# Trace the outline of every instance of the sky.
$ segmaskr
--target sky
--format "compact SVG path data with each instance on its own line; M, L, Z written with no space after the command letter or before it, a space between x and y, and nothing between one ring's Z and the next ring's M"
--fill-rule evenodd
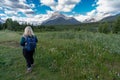
M24 22L25 21L29 23L41 23L45 20L49 18L54 12L59 12L69 17L73 17L79 21L83 22L86 18L87 19L95 18L96 21L100 20L105 17L107 16L114 15L120 13L120 0L0 0L0 18L6 20L4 19L11 18L20 22Z

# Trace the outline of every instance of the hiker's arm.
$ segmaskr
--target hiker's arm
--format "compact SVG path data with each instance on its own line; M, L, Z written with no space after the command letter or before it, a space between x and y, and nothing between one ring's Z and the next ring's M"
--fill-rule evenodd
M21 46L25 46L25 39L26 38L22 37L20 43Z

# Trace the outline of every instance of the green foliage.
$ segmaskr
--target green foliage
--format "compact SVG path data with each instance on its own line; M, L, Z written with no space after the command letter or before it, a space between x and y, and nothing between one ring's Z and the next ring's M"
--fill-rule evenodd
M106 34L96 33L81 31L65 31L57 32L59 31L53 32L46 32L36 33L37 36L39 41L37 47L36 52L34 56L35 60L35 65L32 72L33 73L25 74L26 69L26 65L24 57L23 58L21 47L19 47L19 40L22 34L22 32L14 32L10 31L6 30L8 31L0 31L1 36L0 37L0 79L3 80L81 80L119 80L120 78L120 50L120 42L119 44L120 39L120 35L114 34Z
M0 28L1 26L0 30L4 30L7 29L7 28L5 23L1 24L0 23Z
M110 25L109 26L108 22L103 22L105 23L100 23L99 26L98 31L102 33L110 33L111 32Z
M0 24L0 30L2 30L2 24Z
M120 32L120 17L118 17L118 19L114 22L113 31L115 33L116 33Z
M12 30L13 22L11 18L8 18L5 23L6 23L6 25L7 29Z
M6 29L16 31L19 27L19 23L16 21L14 21L10 18L9 17L3 25L3 29Z

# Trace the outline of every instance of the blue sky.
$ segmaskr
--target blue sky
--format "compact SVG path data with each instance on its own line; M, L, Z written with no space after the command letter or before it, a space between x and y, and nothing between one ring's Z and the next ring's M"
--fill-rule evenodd
M91 5L95 4L95 0L77 0L80 2L76 3L76 4L74 8L72 9L71 10L71 11L66 12L66 11L64 12L71 14L73 13L71 12L74 12L80 14L85 14L90 11L94 9L96 9L94 8L96 7ZM47 10L54 11L54 9L52 9L48 6L44 5L43 6L41 2L40 4L40 0L26 0L29 5L32 4L34 4L35 8L32 9L37 13L35 14L44 14L48 13L46 12ZM57 0L53 0L57 2L59 1ZM61 13L65 11L60 11ZM71 0L67 0L69 1ZM41 7L41 5L42 5L42 6Z
M83 21L86 19L96 18L95 19L96 22L104 17L111 15L114 15L120 13L120 0L0 0L0 18L4 19L11 18L18 21L36 22L38 22L40 23L50 17L51 14L57 11L58 12L62 13L68 16L73 17L82 22Z

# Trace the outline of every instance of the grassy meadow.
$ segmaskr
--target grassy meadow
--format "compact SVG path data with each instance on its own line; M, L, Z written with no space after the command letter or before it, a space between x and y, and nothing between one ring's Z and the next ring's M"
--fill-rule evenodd
M22 48L19 44L20 40L21 37L23 32L2 31L0 31L0 80L120 80L120 35L114 34L108 34L96 33L84 31L70 31L42 32L36 33L36 34L38 38L39 42L38 41L36 52L34 56L35 61L35 65L32 72L27 74L25 73L26 71L26 63L24 58L22 54Z

